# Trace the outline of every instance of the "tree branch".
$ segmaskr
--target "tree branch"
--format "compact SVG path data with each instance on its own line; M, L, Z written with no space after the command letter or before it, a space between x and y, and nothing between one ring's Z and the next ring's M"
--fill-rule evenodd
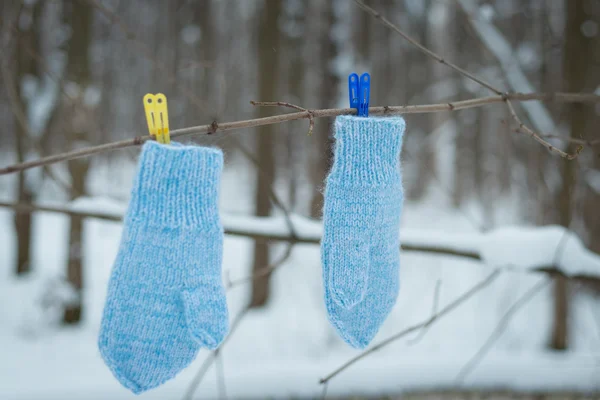
M460 296L439 312L433 315L428 319L418 324L401 331L390 337L382 341L348 361L324 378L320 380L320 384L325 384L333 378L360 360L401 338L415 331L422 329L426 329L440 318L451 312L474 295L494 281L500 274L500 269L494 271L485 279Z
M282 265L291 255L294 246L291 242L287 247L285 252L280 259L262 268L257 270L251 275L244 278L233 280L228 280L226 283L226 289L228 290L234 287L248 282L253 281L270 274L272 272Z
M490 90L498 95L503 95L502 91L482 79L477 77L453 63L446 60L434 52L427 48L405 33L375 10L358 0L354 0L357 5L366 12L368 13L378 20L384 25L397 33L410 43L416 47L425 54L440 63L447 66L467 78Z
M378 20L384 25L398 34L421 51L438 62L445 65L469 79L501 96L508 107L512 117L519 126L520 130L526 133L552 152L556 153L565 159L572 160L576 158L584 147L581 146L572 154L567 153L553 146L542 138L539 134L526 126L520 119L516 113L508 95L496 87L477 77L467 71L448 61L434 52L422 45L405 33L399 28L373 9L367 6L359 0L354 0L358 6Z
M256 240L263 240L287 242L291 244L320 244L320 237L316 236L303 236L299 235L295 237L289 232L269 232L259 229L250 229L225 225L225 234L246 237ZM18 213L48 212L64 214L70 216L86 217L117 222L121 221L122 217L114 214L82 211L71 209L66 207L46 206L27 204L6 202L0 201L0 208L9 208ZM458 250L447 247L424 244L423 245L411 244L404 244L400 247L405 251L416 251L436 254L440 254L480 260L479 254L464 250ZM261 217L253 217L255 220L260 221ZM273 267L267 267L272 271ZM263 218L262 219L267 220L270 218ZM238 284L238 282L233 282L233 284Z
M435 288L434 295L432 306L432 313L431 311L432 318L438 312L439 298L440 291L441 285L441 280L437 280ZM414 345L421 341L428 331L428 325L427 327L423 327L416 337L408 342L408 345Z
M269 196L273 204L282 211L285 217L286 223L292 237L297 238L296 230L291 219L291 213L289 209L285 206L283 202L276 193L272 186L269 186ZM261 169L259 160L255 157L253 153L248 149L245 146L241 141L234 137L234 141L235 145L244 155L247 159L253 163L256 168L258 174L264 174L264 171Z
M223 217L223 222L225 234L250 238L256 240L264 240L286 242L291 245L298 244L319 244L321 239L321 232L317 230L319 223L312 221L308 222L304 218L292 215L292 220L298 219L294 225L297 230L295 238L291 233L285 222L277 223L277 227L273 228L275 220L281 217L252 217L228 215ZM462 244L458 246L452 241L448 243L423 240L409 237L402 240L401 250L426 253L427 254L453 256L479 261L485 261L478 249ZM86 217L118 222L122 219L122 215L106 213L82 211L67 207L48 206L6 202L0 201L0 208L8 208L18 213L47 212L58 213L73 216ZM568 274L555 266L549 265L542 265L535 268L526 269L530 272L538 272L563 276L567 279L584 283L597 284L600 280L597 275L584 273ZM509 264L505 269L515 270ZM275 268L267 265L266 269L271 270ZM240 282L232 282L235 286ZM310 223L310 227L305 226Z
M290 108L306 112L309 119L309 127L308 136L311 136L314 128L314 119L313 115L311 111L302 107L286 102L279 102L281 101L273 102L264 102L251 101L250 103L255 106L278 106Z
M514 101L530 101L534 100L543 101L571 102L582 103L600 103L600 95L590 94L566 93L512 93L508 94L445 103L417 105L370 107L369 114L376 115L412 114L452 111L480 107L491 104L504 102L508 99ZM303 119L331 117L356 114L356 109L348 108L332 109L311 110L312 117L307 111L284 114L267 117L223 123L212 122L211 124L184 128L171 131L171 137L175 138L203 134L208 134L280 123ZM111 151L140 145L153 138L149 136L139 136L132 138L58 154L1 168L0 175L4 175L28 169Z
M456 379L457 382L462 382L465 378L479 363L491 348L496 341L502 334L515 313L528 303L538 293L553 281L545 278L537 283L522 295L507 311L500 320L492 333L481 348L477 352L464 366L460 371Z
M514 120L518 125L518 132L524 133L530 136L539 143L546 147L549 151L558 153L562 157L568 160L572 160L576 158L584 147L583 145L579 145L575 151L576 152L571 154L555 147L545 140L537 133L523 123L516 113L511 101L509 100L505 100L511 115Z
M168 83L174 84L186 98L202 111L208 111L204 102L191 90L180 82L175 74L171 73L170 68L159 58L153 56L153 50L138 38L134 30L128 27L116 13L97 0L83 0L91 7L95 9L103 15L125 35L128 40L135 44L135 48L159 70Z
M231 325L230 331L219 348L211 353L205 360L190 384L182 400L191 400L195 392L202 381L205 375L213 362L215 362L225 345L237 329L241 321L248 312L251 309L247 306L238 313ZM271 266L264 267L263 270L273 270L284 264L289 259L293 245L290 245L285 253L276 263ZM228 290L233 286L229 286Z
M182 399L185 400L192 400L195 392L214 361L218 354L223 348L227 342L232 336L234 334L243 318L247 315L249 308L245 307L235 317L231 325L229 333L218 349L210 353L204 361L197 373L192 380Z

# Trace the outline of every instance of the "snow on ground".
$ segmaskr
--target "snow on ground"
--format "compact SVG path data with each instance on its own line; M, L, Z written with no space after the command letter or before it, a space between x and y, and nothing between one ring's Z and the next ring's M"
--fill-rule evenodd
M417 388L465 387L498 387L522 390L600 390L600 338L597 301L585 293L575 293L570 321L572 349L562 354L545 351L551 327L551 290L548 286L517 313L505 332L479 366L461 383L455 382L458 372L487 339L500 319L517 298L539 281L547 279L544 274L508 271L462 306L432 326L420 342L410 345L410 338L403 339L357 363L332 380L328 389L329 395L394 393ZM175 379L161 387L136 397L120 386L102 362L96 343L107 283L121 233L121 225L115 222L91 220L85 223L85 315L83 324L76 328L64 328L57 324L60 303L70 296L69 290L58 284L67 254L65 244L68 220L64 216L38 212L34 218L34 273L18 280L12 276L14 237L11 212L0 210L0 393L0 399L20 400L41 399L181 399L208 352L202 350L195 362ZM359 353L340 340L327 320L324 308L318 245L304 244L295 246L291 259L276 272L272 281L272 298L267 308L248 314L223 350L223 367L228 397L244 398L316 397L321 393L320 379ZM398 302L374 343L429 317L436 283L441 282L439 309L489 275L490 268L479 261L405 252L401 261L401 292ZM450 210L437 195L419 205L407 204L403 216L403 231L430 232L429 238L475 237L475 230L462 213ZM225 171L221 196L223 213L250 213L249 202L231 199L249 199L252 190L239 182L253 182L249 168ZM249 276L252 244L248 239L228 236L225 242L224 270L232 280ZM479 244L484 257L509 263L526 255L531 263L548 260L539 246L537 253L523 243L527 239L527 231L519 237L508 228L496 232L498 240L513 240L514 254L494 254L494 247ZM228 290L228 301L232 317L244 306L249 294L248 284ZM214 367L194 394L197 399L216 398L219 393ZM111 212L118 212L110 203L102 200L95 204ZM547 241L563 237L553 228L548 228ZM0 180L0 197L7 193L7 180ZM579 245L575 237L572 248L565 246L563 257ZM284 245L273 246L276 257L284 251Z

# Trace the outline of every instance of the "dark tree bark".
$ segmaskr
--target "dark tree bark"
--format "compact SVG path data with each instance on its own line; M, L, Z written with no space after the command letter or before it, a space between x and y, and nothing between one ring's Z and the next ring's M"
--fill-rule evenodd
M581 33L583 24L588 18L585 9L586 0L565 0L566 16L565 38L564 42L563 57L564 91L583 92L586 86L586 76L590 67L589 54L595 50L591 47L592 41ZM568 348L568 330L569 292L568 281L563 277L556 277L554 285L554 319L552 337L550 347L557 350L564 350ZM559 161L562 178L562 187L558 193L559 223L565 227L569 227L572 219L575 187L577 183L577 162L561 159ZM584 105L574 103L566 105L571 137L575 137L582 134L586 128L587 111ZM571 143L567 151L572 154L577 146Z
M413 176L404 182L406 199L416 201L421 200L426 194L430 184L434 177L435 155L432 146L428 145L428 139L433 127L430 115L410 115L410 126L404 138L404 150L411 160L411 172L407 167L405 176ZM394 62L401 62L408 76L405 80L409 83L406 88L406 95L407 101L429 101L430 99L422 94L432 85L433 62L428 56L422 53L412 46L407 46L401 61L395 58ZM408 20L408 28L418 42L430 47L433 41L428 32L428 12L424 11L423 15L413 16ZM432 6L432 0L423 0L423 6L425 10L430 10Z
M18 18L30 19L30 24L16 24L16 69L12 82L6 82L13 85L11 89L13 105L18 109L13 111L21 115L15 115L16 138L15 138L17 162L23 162L30 148L27 115L27 106L22 96L20 85L24 78L28 75L39 77L39 70L35 59L31 53L39 53L40 44L39 31L42 7L41 2L37 2L32 5L22 5ZM31 251L32 215L28 214L15 214L14 220L17 242L17 256L14 270L17 276L31 271L30 259ZM35 190L32 186L32 182L27 182L26 172L19 172L17 185L18 201L24 203L32 203L34 198ZM25 14L29 14L26 18Z
M64 117L68 119L66 130L68 143L71 148L75 148L78 144L87 142L90 137L90 126L91 118L90 111L84 102L84 94L91 82L89 51L92 37L92 8L85 2L71 0L64 3L64 20L71 28L72 34L67 46L67 54L68 64L65 78L66 82L78 85L79 89L75 95L63 99L63 107ZM63 322L67 324L76 324L80 322L83 310L82 291L84 284L83 264L82 260L83 252L83 217L71 217L69 233L69 251L67 263L67 279L78 295L77 299L65 307ZM71 200L86 193L86 179L89 168L89 159L83 158L68 162L68 169L71 176Z
M600 211L599 207L600 203L600 188L589 180L589 175L583 189L584 197L582 206L583 210L583 215L587 216L584 220L588 233L587 242L588 248L596 253L600 254L600 219L599 215ZM600 83L600 35L596 33L593 37L586 37L584 42L589 52L585 61L589 63L586 72L585 92L591 92L595 90ZM600 113L594 111L594 106L589 105L579 112L586 122L585 132L572 132L573 136L586 138L591 140L600 138L600 133L597 128L600 126ZM587 151L587 156L594 159L589 161L591 165L596 171L600 171L600 148L596 147L593 151ZM588 7L587 21L595 23L596 27L600 26L600 7ZM588 22L588 26L593 26Z
M474 128L476 125L471 123L469 116L474 115L480 110L467 110L463 113L455 116L457 127L457 134L455 140L454 171L454 178L452 194L452 202L454 207L459 208L474 194L474 185L475 161L478 149L475 146L475 136L479 134L479 130ZM461 17L455 19L458 25L456 28L456 52L457 59L468 60L474 56L472 46L468 44L469 33ZM469 94L462 84L458 84L457 98L466 98ZM478 122L480 117L477 113L476 117Z
M288 63L284 68L287 68L288 92L294 104L302 104L305 72L307 67L303 55L303 47L306 37L302 32L306 27L306 15L307 11L306 4L301 4L299 9L294 8L293 12L288 11L286 14L286 23L292 24L296 29L288 33L285 37L285 52ZM306 151L303 135L306 131L306 124L302 120L300 124L293 124L294 127L302 127L299 129L295 128L291 129L286 135L287 157L287 179L289 183L288 197L289 201L289 210L294 211L298 205L298 194L299 178L304 172L302 162L302 153ZM287 3L293 3L298 4L293 0L286 0Z
M258 45L259 98L267 100L275 99L277 92L277 79L279 68L279 37L278 20L281 13L281 0L265 0L259 24ZM260 216L268 216L271 211L271 205L269 191L274 182L275 174L275 160L274 156L275 140L275 132L274 125L269 125L259 129L257 135L257 155L260 171L257 175L257 181L255 199L255 215ZM253 280L250 303L250 307L262 307L268 302L270 288L270 275ZM265 241L256 240L254 250L253 272L269 265L269 245ZM258 109L259 117L266 117L270 111L265 106Z
M321 62L321 80L319 96L321 108L327 108L334 104L337 98L339 83L339 78L335 73L333 67L333 63L339 51L337 41L332 38L331 32L335 22L334 5L334 1L324 3L321 17L323 21L318 25L321 30L319 59ZM331 166L333 158L333 140L329 121L318 121L316 126L313 139L316 143L316 157L312 165L311 176L313 184L313 197L311 202L310 213L312 218L321 218L323 206L323 182Z

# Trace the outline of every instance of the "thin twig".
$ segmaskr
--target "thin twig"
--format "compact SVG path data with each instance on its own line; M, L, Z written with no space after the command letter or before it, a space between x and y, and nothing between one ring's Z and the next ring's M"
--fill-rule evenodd
M564 136L565 135L545 134L540 134L540 136L544 138L557 139L563 140L563 141L582 145L586 145L590 147L592 147L600 145L600 139L589 140Z
M0 67L7 91L9 103L16 120L25 136L18 139L26 139L31 147L33 147L37 153L43 155L43 152L41 147L37 141L31 137L30 128L23 104L19 101L18 94L16 90L17 86L6 65L5 61L0 57ZM75 195L79 195L79 193L74 193L72 186L60 178L51 170L50 165L44 165L43 168L45 174L62 188L67 193L71 193Z
M434 292L434 296L432 305L432 309L431 316L433 317L438 311L439 301L439 297L441 285L441 280L437 280ZM413 339L407 342L408 345L414 345L421 341L428 331L429 326L425 326L427 327L423 327L417 336Z
M287 247L285 252L280 259L274 262L269 265L262 268L256 270L252 275L242 278L228 282L226 286L228 290L234 287L248 282L256 280L267 275L271 273L284 263L283 262L289 258L293 249L294 244L290 243Z
M495 46L496 40L489 40L489 35L483 32L483 26L500 36L500 40L506 40L498 29L492 23L483 20L474 16L473 13L477 7L473 8L475 4L469 1L455 0L456 8L463 13L468 23L468 29L471 37L475 39L485 53L496 61L495 63L501 74L504 87L522 88L523 86L529 88L525 90L532 91L532 86L526 75L519 66L518 58L515 51L508 42L504 43L507 45L506 51L499 51ZM542 107L535 112L531 107L524 107L525 111L534 125L538 125L537 130L543 130L548 129L545 125L549 122L555 130L557 125L554 121L548 110ZM541 119L548 119L544 123L538 118L539 112L546 115Z
M576 149L575 153L571 154L567 153L562 150L555 147L545 140L538 134L530 128L524 124L517 114L510 100L505 100L512 117L518 125L518 131L527 134L550 151L556 153L562 157L568 160L572 160L576 158L579 154L583 148L582 144Z
M320 384L325 384L333 378L360 360L382 348L411 333L420 329L426 328L445 315L451 312L478 292L493 282L500 274L500 270L496 269L482 281L460 296L436 314L432 316L427 320L406 329L382 341L348 361L328 375L320 380Z
M410 114L429 113L447 111L454 111L503 102L507 99L515 101L552 100L566 102L589 103L600 103L600 95L591 94L561 93L548 94L544 93L513 93L502 96L494 96L444 103L419 105L371 107L368 113L375 115ZM145 142L152 139L150 136L137 136L137 137L54 155L5 167L0 169L0 175L3 175L41 166L83 157L105 152L141 145ZM171 137L176 138L201 134L207 134L281 123L301 119L310 118L305 111L260 118L223 123L212 122L211 124L184 128L171 131ZM324 109L311 111L313 118L321 118L356 114L356 109L347 108L339 109Z
M553 146L542 138L541 136L523 123L516 113L508 95L502 92L500 89L477 77L467 71L448 61L434 52L422 45L405 33L397 26L392 23L372 8L367 6L359 0L354 0L357 5L365 11L370 14L386 26L398 34L421 51L438 62L445 65L471 80L501 96L508 107L512 117L519 126L520 130L526 133L545 147L566 159L571 160L577 157L583 148L583 146L579 147L574 154L567 153Z
M72 185L63 179L57 174L52 170L50 165L43 166L44 173L66 193L74 197L79 197L83 195L80 191L76 190Z
M527 291L510 307L500 320L492 333L481 348L477 352L460 371L456 378L457 383L461 383L472 370L478 365L488 352L496 341L496 340L500 338L514 314L524 306L538 293L549 284L553 280L544 278Z
M223 360L223 356L221 351L218 348L215 352L214 361L215 365L216 375L218 386L218 400L225 400L227 399L225 379Z
M254 101L249 102L255 106L279 106L291 108L302 111L306 112L309 119L309 127L308 136L312 135L314 127L314 117L312 111L296 105L286 102L279 102L281 101L273 102L266 102L264 101L260 102Z
M242 319L250 310L249 306L246 306L243 310L238 313L233 322L230 329L230 332L221 345L220 348L209 355L202 365L200 369L190 384L183 399L186 400L191 400L194 394L213 361L215 360L216 352L218 351L222 351L225 345L235 332ZM291 250L292 244L290 248L280 260L270 268L274 269L285 263L291 255Z
M118 15L100 2L96 0L83 0L91 7L95 9L108 18L112 25L116 25L121 32L124 33L127 39L136 44L135 48L140 51L143 56L150 61L158 68L168 82L176 85L184 96L190 100L193 104L203 111L208 111L205 105L195 93L180 82L163 61L153 56L153 51L144 43L137 38L135 31L131 29L120 19Z
M218 351L222 350L225 345L235 332L242 320L248 312L250 308L245 307L235 317L231 325L229 334L224 340L219 349L214 351L209 354L192 380L182 399L185 400L192 400L194 394L206 374L215 360Z
M588 140L589 139L576 138L568 136L556 134L538 134L540 137L550 139L557 139L563 141L567 143L572 143L582 145L586 145L590 147L600 146L600 139ZM510 129L516 133L523 133L519 127ZM504 125L508 122L504 120L502 122Z
M194 392L195 392L196 388L201 382L206 373L212 365L214 359L215 353L210 353L204 361L201 366L184 395L183 400L192 400Z
M375 10L372 8L366 5L360 0L354 0L357 5L390 29L394 31L425 54L440 63L447 66L467 78L490 90L498 95L503 95L502 91L484 80L475 76L462 68L453 63L446 60L436 53L427 48L405 33Z
M478 221L476 216L472 213L464 209L464 207L458 207L457 211L462 214L467 221L479 232L484 233L485 229L481 222ZM453 198L452 190L440 179L434 167L430 172L433 179L440 189L449 199ZM412 160L413 157L410 152L406 152L405 156L405 160Z
M326 399L328 390L329 382L325 382L323 385L323 387L321 395L321 400L325 400Z
M583 149L583 146L578 147L574 153L570 154L558 149L543 139L553 137L567 142L576 143L581 145L586 144L593 146L585 141L581 141L568 137L537 133L522 122L515 110L509 99L506 100L507 107L512 118L518 126L515 132L524 133L528 135L550 150L569 160L576 158ZM502 71L503 79L506 86L512 86L508 75L507 68L502 59L491 48L489 43L478 33L476 35L479 43L483 46L485 50L497 60L499 69ZM476 30L474 23L475 20L472 15L462 2L457 0L456 3L458 7L465 15L471 29Z
M285 220L290 233L293 238L297 238L296 230L293 223L291 219L291 213L289 209L285 206L283 202L276 193L272 185L269 185L268 191L269 196L274 205L280 209L284 214ZM246 156L246 158L252 162L256 168L258 174L264 174L264 171L261 169L259 160L254 156L250 150L245 147L241 141L234 137L234 143L237 148Z

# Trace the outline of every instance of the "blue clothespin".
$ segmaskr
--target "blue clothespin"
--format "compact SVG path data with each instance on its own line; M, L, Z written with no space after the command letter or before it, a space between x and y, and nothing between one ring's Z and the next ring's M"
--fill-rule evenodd
M370 94L370 73L363 73L360 78L359 89L359 99L358 116L368 117L369 104Z
M363 73L359 79L358 75L355 73L349 74L348 81L349 92L350 108L357 108L357 115L361 117L368 117L369 102L370 96L370 75L367 73Z
M349 96L350 108L356 108L360 115L359 104L359 76L355 73L349 74L348 80Z

